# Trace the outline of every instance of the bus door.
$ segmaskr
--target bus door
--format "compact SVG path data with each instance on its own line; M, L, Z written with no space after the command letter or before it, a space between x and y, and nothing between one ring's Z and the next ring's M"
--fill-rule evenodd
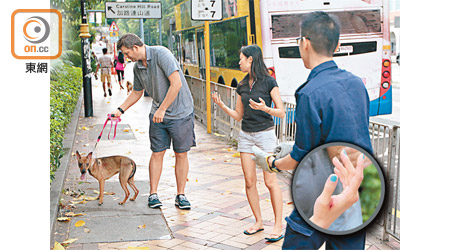
M197 45L198 52L199 58L199 71L201 79L206 79L205 57L204 44L204 33L203 29L198 29L197 31L196 29Z

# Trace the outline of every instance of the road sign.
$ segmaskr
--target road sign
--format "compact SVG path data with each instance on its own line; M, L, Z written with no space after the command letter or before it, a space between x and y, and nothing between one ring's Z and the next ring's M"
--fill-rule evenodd
M118 32L110 32L110 42L113 43L117 43L119 39ZM112 36L112 33L117 33L117 36Z
M111 18L115 19L120 18L135 18L140 19L144 18L149 19L161 19L162 11L161 2L122 2L124 3L116 2L105 2L105 8L106 18Z
M110 26L109 31L119 31L119 29L116 23L114 22L116 21L112 21L111 25Z
M191 20L207 21L222 20L223 16L222 4L222 0L192 0L191 3Z

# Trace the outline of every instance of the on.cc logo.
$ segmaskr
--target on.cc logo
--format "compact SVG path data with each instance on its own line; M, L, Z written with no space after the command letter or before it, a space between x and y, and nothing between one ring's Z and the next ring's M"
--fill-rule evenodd
M48 37L50 33L50 27L47 21L41 17L37 16L33 16L33 17L28 18L26 22L23 27L24 36L27 41L31 43L36 44L44 42Z

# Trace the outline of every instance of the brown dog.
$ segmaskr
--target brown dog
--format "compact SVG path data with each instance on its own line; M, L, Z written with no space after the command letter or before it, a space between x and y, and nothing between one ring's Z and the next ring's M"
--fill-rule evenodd
M131 92L133 88L133 84L129 81L128 80L126 84L127 88L127 94L128 96Z
M102 205L103 201L104 189L105 181L119 172L119 178L120 184L123 189L125 193L125 198L119 204L121 205L125 203L129 197L130 193L127 187L127 182L135 192L134 198L130 198L130 201L134 201L136 198L139 192L134 183L134 175L136 171L136 166L135 162L131 159L127 157L123 156L112 156L95 159L92 158L92 151L85 157L81 156L77 150L76 153L77 158L81 175L80 179L85 179L86 169L89 173L89 174L98 180L99 184L100 193L98 197L99 205Z

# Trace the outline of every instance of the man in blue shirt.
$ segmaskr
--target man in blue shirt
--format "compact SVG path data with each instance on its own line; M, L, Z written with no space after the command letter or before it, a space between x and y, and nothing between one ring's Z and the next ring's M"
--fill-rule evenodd
M266 159L271 170L290 170L295 169L308 152L321 145L331 142L345 142L357 145L369 152L372 153L369 131L369 98L365 87L361 79L349 72L338 68L333 59L333 54L339 45L340 25L336 17L331 16L324 12L318 11L306 15L301 24L301 36L297 39L301 56L305 67L312 70L305 83L298 88L295 93L296 100L295 121L297 126L294 146L290 154L282 158L275 160L273 156ZM318 249L326 240L328 249L364 249L365 239L365 232L363 231L341 236L325 234L311 227L305 222L295 208L291 215L286 218L287 225L283 249ZM340 153L329 151L330 158Z

